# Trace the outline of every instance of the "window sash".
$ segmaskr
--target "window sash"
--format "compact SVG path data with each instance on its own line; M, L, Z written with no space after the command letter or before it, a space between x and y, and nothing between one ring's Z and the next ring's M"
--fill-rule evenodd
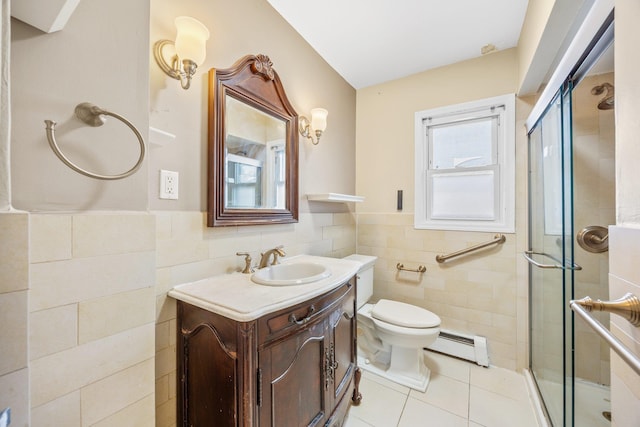
M470 167L464 164L473 161L475 156L464 158L460 158L459 163L453 162L452 168L443 168L434 162L439 156L440 152L448 149L444 146L448 143L436 141L434 134L435 131L441 129L490 121L491 126L490 143L490 148L489 161L479 166L485 166L498 164L499 130L499 116L494 114L479 117L475 117L457 121L426 125L426 138L428 146L428 170L435 169L441 170L446 169L463 168ZM484 145L485 141L480 142ZM456 141L450 142L455 143Z
M427 190L428 196L427 219L435 221L444 220L495 221L499 216L501 199L500 194L500 165L490 165L492 166L462 170L445 171L441 170L432 170L427 172Z

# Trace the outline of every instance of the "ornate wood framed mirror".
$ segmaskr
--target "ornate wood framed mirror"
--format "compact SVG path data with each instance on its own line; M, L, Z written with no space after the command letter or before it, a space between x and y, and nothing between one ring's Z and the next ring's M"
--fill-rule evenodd
M242 58L229 69L213 69L209 71L208 204L207 223L208 227L284 223L298 222L298 116L289 102L279 77L268 57L264 55L249 55Z

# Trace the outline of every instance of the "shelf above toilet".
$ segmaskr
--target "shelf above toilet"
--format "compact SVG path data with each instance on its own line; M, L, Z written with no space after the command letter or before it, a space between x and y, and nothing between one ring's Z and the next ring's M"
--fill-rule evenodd
M335 193L321 193L317 194L308 194L306 198L310 201L331 202L337 203L357 202L363 202L365 198L362 196L351 195Z

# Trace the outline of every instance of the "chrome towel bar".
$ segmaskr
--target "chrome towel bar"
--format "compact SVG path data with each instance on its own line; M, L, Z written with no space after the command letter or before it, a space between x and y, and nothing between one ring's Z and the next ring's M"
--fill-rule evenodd
M443 255L437 255L435 258L438 263L442 263L449 259L451 259L486 247L495 244L500 244L505 243L506 239L505 235L501 234L497 234L491 241L475 245L449 254Z
M111 116L121 121L130 128L137 138L140 146L140 157L134 166L129 170L121 174L113 175L103 175L91 172L79 167L72 162L61 152L55 138L55 127L57 123L51 120L45 120L47 138L50 146L56 155L62 162L75 171L88 177L103 180L115 180L125 178L136 172L142 164L145 154L145 144L141 135L134 125L122 116L102 109L91 103L86 102L77 105L75 109L75 115L86 124L93 127L101 126L106 122L104 116Z
M528 262L533 265L537 267L545 269L550 268L559 269L578 270L582 270L581 266L575 263L570 266L564 266L562 261L551 255L543 252L530 251L526 251L522 254ZM555 264L546 264L540 263L534 260L530 255L539 255L547 257L551 259L557 263Z
M419 265L417 269L411 269L405 268L403 264L401 263L397 263L396 267L398 271L407 271L411 272L422 273L426 272L426 267L423 265Z
M598 301L594 302L588 297L581 300L571 300L569 304L571 309L583 319L601 338L605 340L612 350L616 352L639 376L640 374L640 359L619 340L604 326L597 320L591 316L589 312L593 309L604 311L609 311L616 314L623 313L622 316L628 319L636 326L640 317L640 308L637 297L631 294L627 294L620 299L615 301L607 302ZM627 312L633 313L630 316Z
M579 300L572 300L573 303L578 304L583 307L589 312L594 311L600 311L612 313L620 316L624 318L636 327L640 326L640 301L635 295L628 293L622 297L613 301L607 301L595 300L595 301L588 296Z

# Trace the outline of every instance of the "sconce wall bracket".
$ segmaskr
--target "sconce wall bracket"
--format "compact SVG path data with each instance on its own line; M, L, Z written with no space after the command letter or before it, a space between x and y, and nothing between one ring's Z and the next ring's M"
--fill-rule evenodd
M163 72L172 78L180 81L183 89L189 89L192 76L196 73L197 67L196 63L188 59L182 61L182 68L180 65L180 61L177 55L172 56L172 65L168 64L163 54L164 46L171 45L175 45L174 41L164 39L157 41L154 45L153 53L156 62Z
M311 128L309 119L304 116L299 116L299 131L302 136L307 138L311 141L313 145L318 145L321 136L323 131L317 130L315 132L316 137L315 142L311 133Z

